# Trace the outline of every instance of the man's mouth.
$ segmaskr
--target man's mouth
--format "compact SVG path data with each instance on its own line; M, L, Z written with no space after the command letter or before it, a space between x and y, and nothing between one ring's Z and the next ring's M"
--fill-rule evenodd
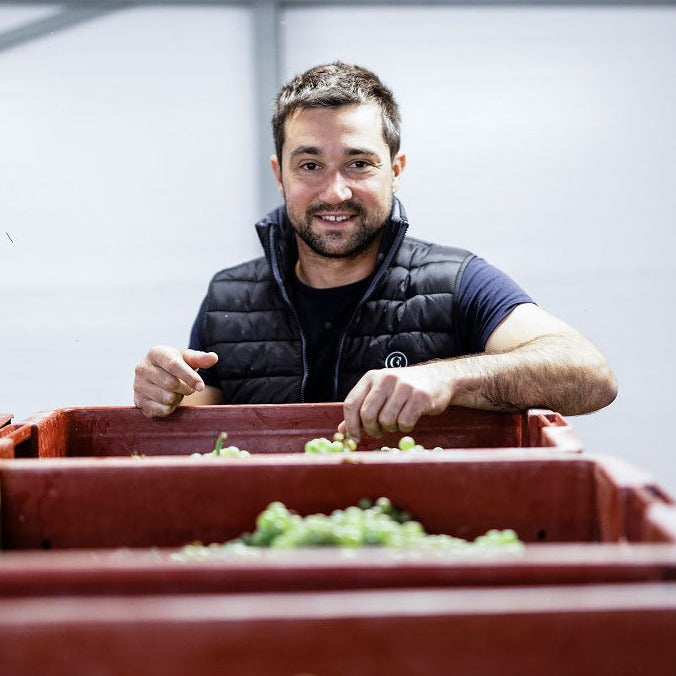
M338 215L320 214L315 215L322 220L329 222L334 222L338 223L346 221L352 218L354 215Z

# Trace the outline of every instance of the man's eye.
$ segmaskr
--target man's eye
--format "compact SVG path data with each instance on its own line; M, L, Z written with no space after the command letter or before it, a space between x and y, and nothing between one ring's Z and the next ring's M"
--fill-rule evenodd
M302 168L309 171L313 171L317 169L318 167L317 163L313 162L307 162L303 164L302 163Z
M368 167L366 166L369 166L367 162L363 160L358 160L353 163L354 168L361 169Z

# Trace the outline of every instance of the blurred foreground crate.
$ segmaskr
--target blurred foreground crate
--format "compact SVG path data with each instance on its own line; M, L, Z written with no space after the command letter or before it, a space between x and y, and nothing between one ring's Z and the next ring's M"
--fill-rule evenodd
M566 676L673 675L676 662L676 583L633 585L571 585L560 587L400 590L319 593L88 598L37 598L4 600L0 621L0 651L4 673L82 676L98 673L151 676L236 674L240 676L315 676L420 676L489 674L493 676Z
M182 407L166 419L147 419L134 407L105 407L60 409L39 414L25 420L11 433L0 439L0 457L94 457L142 455L184 455L213 450L218 434L228 432L228 443L255 453L303 453L305 441L322 436L331 438L342 418L342 404L291 404L281 405ZM414 432L415 440L424 446L460 449L513 448L552 448L581 452L582 444L566 421L557 413L542 409L513 413L488 412L459 407L451 407L441 415L421 418ZM359 450L371 450L385 445L396 446L401 434L388 434L382 439L364 439Z

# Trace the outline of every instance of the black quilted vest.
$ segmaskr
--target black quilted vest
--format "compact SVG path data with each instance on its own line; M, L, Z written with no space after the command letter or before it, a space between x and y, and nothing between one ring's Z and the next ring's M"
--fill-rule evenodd
M215 351L220 357L215 369L227 404L303 402L304 375L309 368L304 353L304 339L290 291L290 280L297 257L295 237L281 206L256 225L266 256L221 271L215 275L209 287L203 333L205 350ZM395 198L390 221L386 227L372 281L360 302L350 323L343 329L334 376L334 390L341 401L366 371L383 367L411 365L433 359L460 356L463 351L458 335L454 299L463 270L473 255L465 250L431 244L404 236L408 225L402 205Z

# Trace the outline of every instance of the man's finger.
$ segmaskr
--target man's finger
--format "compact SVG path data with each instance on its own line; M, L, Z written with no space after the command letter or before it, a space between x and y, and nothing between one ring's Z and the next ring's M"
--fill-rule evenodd
M218 355L214 352L206 352L189 349L181 351L181 354L186 363L194 369L201 368L209 368L217 363L218 359Z
M378 438L382 437L382 431L379 422L379 418L381 410L386 403L388 398L388 391L381 380L376 386L372 386L362 403L360 411L360 416L362 425L367 434L373 437Z
M147 359L136 366L134 387L135 391L139 391L143 394L143 388L148 385L153 385L169 392L174 392L183 396L191 394L196 390L183 382L160 367L155 365Z
M423 395L415 394L407 399L398 416L398 429L402 432L407 433L412 431L422 415L428 412L429 406L429 401Z
M175 410L176 406L172 406L161 404L150 399L137 395L134 398L135 405L140 409L144 416L151 418L165 417L171 414Z
M184 382L195 390L200 391L204 389L204 384L202 380L192 367L187 363L180 352L174 348L165 348L161 347L152 349L147 355L151 362L171 375Z
M407 395L404 387L396 387L384 403L381 408L377 418L378 424L389 432L395 432L400 430L399 424L399 419L402 412L407 404Z
M150 382L147 381L139 384L136 388L136 393L142 398L156 402L160 404L176 407L182 400L184 395L176 392L164 389Z
M146 381L166 391L178 394L182 396L187 396L193 393L195 389L179 379L163 370L155 368L147 374Z
M358 442L361 437L361 419L360 414L363 401L367 395L370 388L370 376L368 371L357 383L347 395L344 402L344 432Z

